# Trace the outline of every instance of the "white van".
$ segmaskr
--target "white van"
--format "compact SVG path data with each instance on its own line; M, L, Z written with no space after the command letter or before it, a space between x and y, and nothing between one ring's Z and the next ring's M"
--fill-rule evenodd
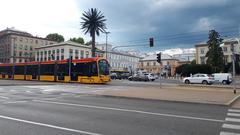
M228 84L232 83L232 75L229 73L215 73L211 75L215 76L214 77L214 82L217 83L221 83L225 85Z

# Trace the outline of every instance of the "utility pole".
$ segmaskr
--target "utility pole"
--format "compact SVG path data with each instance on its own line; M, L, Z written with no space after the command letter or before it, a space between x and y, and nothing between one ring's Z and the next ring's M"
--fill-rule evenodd
M108 34L110 34L110 32L106 32L108 31L104 32L106 35L106 44L105 48L106 46L105 51L106 55L105 53L106 56L106 60L107 58L107 46L108 38Z
M235 52L234 48L234 44L232 42L231 46L232 54L232 59L233 73L233 84L234 82L233 87L234 94L236 94L236 82L235 71L236 73L235 68L235 54L234 50Z
M13 66L12 69L12 78L14 81L15 71L15 63L16 65L14 53L15 51L15 41L16 39L17 38L13 37L11 42L13 43L11 43L12 51L11 49L12 57Z

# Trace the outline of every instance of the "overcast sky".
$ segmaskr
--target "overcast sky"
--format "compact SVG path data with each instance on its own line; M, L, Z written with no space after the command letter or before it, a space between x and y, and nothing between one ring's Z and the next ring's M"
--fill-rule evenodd
M117 1L113 0L20 0L8 0L6 1L1 1L0 16L1 16L0 29L4 29L7 27L13 27L43 37L50 33L58 33L64 36L66 40L72 37L82 36L86 40L90 40L89 35L84 35L80 27L82 13L90 8L96 8L105 14L107 27L110 32L109 37L109 42L114 45L147 45L149 37L154 37L155 41L155 48L147 48L147 46L143 46L135 47L137 50L144 51L160 50L172 48L188 48L193 47L197 43L207 40L208 33L209 29L216 29L223 37L227 36L229 37L238 36L239 32L240 16L240 0L121 0ZM101 33L101 36L97 38L97 42L101 43L105 42L105 35Z

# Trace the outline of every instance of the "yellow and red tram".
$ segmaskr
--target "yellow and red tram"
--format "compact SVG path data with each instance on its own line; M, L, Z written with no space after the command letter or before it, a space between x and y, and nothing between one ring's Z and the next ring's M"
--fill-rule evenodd
M4 79L25 80L29 80L50 81L70 82L89 83L95 83L93 84L99 83L103 84L108 82L110 81L109 70L109 65L107 60L103 58L99 57L95 57L93 58L87 58L76 60L61 60L57 61L35 62L20 63L10 64L0 64L0 79Z

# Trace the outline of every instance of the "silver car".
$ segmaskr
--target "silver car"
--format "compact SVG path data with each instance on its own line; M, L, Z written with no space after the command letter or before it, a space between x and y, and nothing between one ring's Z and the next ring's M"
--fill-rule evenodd
M212 84L214 81L214 77L212 75L206 74L195 74L190 77L187 77L183 79L183 82L187 84L193 83L198 84L206 84L206 85L208 84Z

